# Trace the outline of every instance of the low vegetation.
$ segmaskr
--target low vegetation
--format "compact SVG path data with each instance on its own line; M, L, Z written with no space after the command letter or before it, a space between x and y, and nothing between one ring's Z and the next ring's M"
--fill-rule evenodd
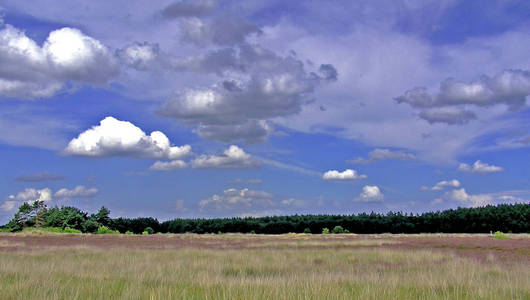
M505 234L503 232L497 231L494 235L494 239L499 240L505 240L510 238Z
M88 236L90 247L80 245L54 246L48 249L41 245L31 251L18 251L36 240L44 241L50 237L27 238L17 234L2 234L0 238L0 249L17 249L17 251L3 251L0 257L0 290L2 299L530 299L530 266L528 260L504 261L493 255L478 259L462 256L445 249L388 248L402 240L393 234L367 238L351 235L317 235L291 234L278 236L228 235L171 235L142 237L111 236L98 246L94 242L102 240L100 236ZM68 245L67 240L80 240L75 236L53 237ZM177 248L167 248L178 241L188 246ZM132 243L140 243L143 239L146 248L135 248ZM156 248L151 248L156 239L165 243ZM486 240L504 246L506 241ZM458 251L475 251L481 254L484 250L471 249ZM113 240L115 244L106 244Z

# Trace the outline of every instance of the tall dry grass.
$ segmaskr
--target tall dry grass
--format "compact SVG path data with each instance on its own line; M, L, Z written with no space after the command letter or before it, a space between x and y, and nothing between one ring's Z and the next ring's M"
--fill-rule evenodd
M298 241L293 249L284 245L278 248L256 249L198 249L194 248L166 250L96 249L81 247L21 253L1 253L0 258L0 299L7 299L530 299L530 269L527 262L508 266L496 261L480 262L439 252L402 250L355 248L303 248Z

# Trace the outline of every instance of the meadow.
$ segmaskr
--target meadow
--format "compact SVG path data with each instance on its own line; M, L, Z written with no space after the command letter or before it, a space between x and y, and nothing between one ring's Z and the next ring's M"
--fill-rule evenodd
M508 234L506 239L496 239L488 234L478 235L469 234L459 235L436 234L406 235L381 234L377 235L336 234L332 235L289 234L279 235L231 234L214 235L180 234L128 235L61 234L39 230L19 233L0 233L0 294L2 299L530 299L530 237L523 234Z

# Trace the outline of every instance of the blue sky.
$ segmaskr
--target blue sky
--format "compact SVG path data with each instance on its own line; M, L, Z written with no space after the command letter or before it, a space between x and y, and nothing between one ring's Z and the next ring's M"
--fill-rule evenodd
M268 215L404 211L415 212L529 201L530 113L527 104L530 93L530 4L525 1L226 1L207 0L157 1L155 5L141 1L0 1L0 223L6 222L24 201L44 200L49 205L73 205L91 212L103 205L110 208L113 216L151 216L163 219L186 217L259 216Z

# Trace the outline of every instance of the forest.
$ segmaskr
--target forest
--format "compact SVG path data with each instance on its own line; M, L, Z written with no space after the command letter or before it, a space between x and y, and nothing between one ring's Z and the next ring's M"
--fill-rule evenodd
M2 231L17 232L29 227L74 229L86 233L95 233L103 227L115 232L140 234L145 232L152 233L245 233L268 234L297 233L321 233L338 228L343 232L372 234L373 233L488 233L496 231L511 233L530 233L530 203L491 205L473 208L461 208L417 214L409 214L401 212L389 212L385 214L373 213L364 213L348 215L300 215L259 217L207 218L185 219L179 218L161 222L154 218L111 218L108 208L101 207L98 212L89 214L75 207L68 206L48 208L42 201L36 201L31 204L23 203L10 221L2 227Z

